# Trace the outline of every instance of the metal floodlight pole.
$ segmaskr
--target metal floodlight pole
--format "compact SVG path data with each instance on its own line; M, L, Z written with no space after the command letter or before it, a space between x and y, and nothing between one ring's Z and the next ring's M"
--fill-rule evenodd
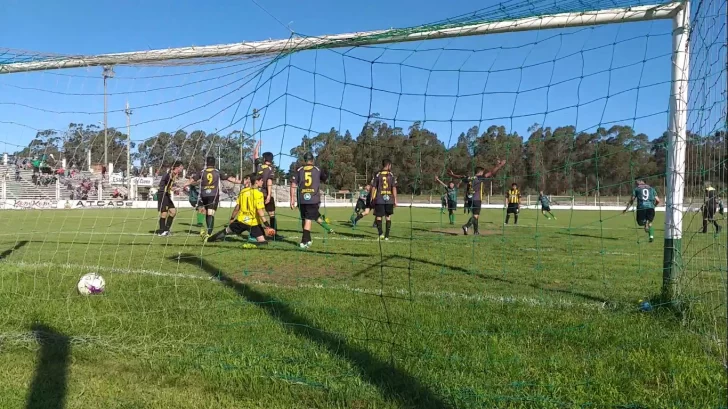
M113 78L114 74L113 67L111 66L104 66L102 74L103 78L104 92L104 162L103 166L108 166L108 131L107 114L108 110L107 101L107 78Z
M663 266L663 277L662 294L663 300L671 302L675 301L679 295L678 282L682 265L681 251L682 223L684 208L685 169L689 64L690 51L689 46L689 28L690 16L689 1L685 1L683 7L673 16L671 91L670 95L667 170L665 232Z
M130 182L131 179L131 145L130 122L130 118L132 111L127 100L125 111L127 122L127 168L126 173L127 171L127 177Z
M125 64L145 64L163 61L252 55L268 55L310 49L345 47L417 41L501 33L587 26L668 19L673 18L682 7L683 2L677 1L672 3L579 12L562 13L509 20L462 25L450 25L444 24L439 28L427 30L405 29L394 29L311 37L298 37L279 40L270 40L198 47L189 47L87 56L73 56L49 59L44 61L24 62L0 65L0 74L55 69Z

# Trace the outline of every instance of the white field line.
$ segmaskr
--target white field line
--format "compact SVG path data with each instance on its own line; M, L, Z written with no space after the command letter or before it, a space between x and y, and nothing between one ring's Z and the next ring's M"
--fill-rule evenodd
M122 236L141 237L158 238L159 241L165 241L168 239L159 237L151 233L104 232L96 232L80 231L74 232L70 231L64 232L47 232L39 231L37 232L27 231L15 233L0 234L0 237L13 236L23 236L41 234L45 236L54 235L67 235L82 236L86 235L93 236ZM359 238L339 236L334 234L327 237L311 235L316 241L315 243L327 241L336 241L373 242L377 241L377 236L366 236ZM169 237L172 238L186 238L185 243L189 240L199 241L198 236L191 234L178 233ZM554 249L546 247L539 248L529 247L517 248L522 251L537 252L552 252ZM633 256L637 253L621 252L604 252L603 255L612 255ZM405 243L409 240L391 239L386 244L397 243ZM580 250L577 252L581 254L587 253L590 254L603 254L599 251L588 252ZM285 238L293 240L299 240L301 236L290 236L286 235ZM214 244L207 244L204 246L214 246ZM111 244L109 243L94 243L97 244ZM480 239L480 241L486 242L487 240ZM79 244L87 244L80 241ZM472 240L472 236L467 236ZM52 240L47 241L52 243Z
M440 300L449 299L463 300L473 302L503 304L520 304L534 307L608 309L613 308L606 303L594 302L577 302L563 298L543 299L531 297L515 296L504 296L492 294L470 294L442 291L418 291L410 293L407 289L397 288L383 292L379 289L374 289L358 287L352 287L346 284L336 285L308 284L284 285L256 280L249 282L264 287L291 290L343 291L376 296L396 295L400 297L407 297L411 294L414 301L418 298L431 298ZM145 269L134 269L75 264L43 263L33 263L4 261L0 265L11 265L21 267L46 268L65 268L79 270L79 274L83 272L107 272L121 274L134 274L204 281L218 281L213 277L180 273L170 273Z

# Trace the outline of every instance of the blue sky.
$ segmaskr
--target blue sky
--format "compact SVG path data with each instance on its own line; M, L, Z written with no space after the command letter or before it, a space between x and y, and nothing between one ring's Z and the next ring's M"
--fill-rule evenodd
M419 119L447 145L454 144L459 134L472 126L502 125L525 136L531 123L553 126L575 124L580 131L617 123L630 125L654 138L666 130L670 73L670 20L634 24L485 36L360 48L301 52L276 60L265 58L208 65L178 66L116 67L117 78L109 80L109 126L125 127L124 105L128 99L133 109L132 140L151 138L158 132L179 129L229 132L235 129L253 130L249 114L252 107L264 108L257 123L267 151L287 153L307 133L326 132L332 127L357 135L367 115L377 112L391 124L405 128ZM0 6L0 47L66 54L93 54L248 41L289 37L289 31L249 0L206 3L197 1L76 1L70 2L5 0ZM103 120L103 90L100 67L94 68L0 75L0 150L15 151L14 145L25 145L39 129L65 129L70 122L97 124ZM446 5L443 1L416 0L352 2L271 0L260 4L299 34L318 35L419 25L476 10L495 2L465 0Z

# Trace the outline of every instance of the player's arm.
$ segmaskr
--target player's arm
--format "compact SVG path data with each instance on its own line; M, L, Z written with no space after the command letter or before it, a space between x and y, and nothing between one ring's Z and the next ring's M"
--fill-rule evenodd
M496 166L484 175L487 179L493 176L504 166L505 166L506 162L505 160L499 160Z
M454 173L452 170L448 169L448 175L449 175L454 178L461 179L465 178L465 176L463 175L459 175Z
M634 202L635 198L635 196L633 195L628 203L626 208L624 209L622 213L626 213L632 206Z
M442 187L447 188L447 185L445 183L440 180L438 176L435 176L435 181L439 183Z
M240 208L239 204L236 204L235 208L234 208L230 218L230 223L231 223L236 220L237 217L239 212Z
M271 177L268 177L266 182L267 190L266 188L266 193L265 204L269 203L272 197L272 190L273 182Z
M291 179L290 188L290 196L289 200L290 204L290 208L293 209L295 208L297 187L296 179L295 177Z
M252 156L255 164L257 165L257 162L259 158L259 153L262 142L262 140L259 140L255 145L253 151Z

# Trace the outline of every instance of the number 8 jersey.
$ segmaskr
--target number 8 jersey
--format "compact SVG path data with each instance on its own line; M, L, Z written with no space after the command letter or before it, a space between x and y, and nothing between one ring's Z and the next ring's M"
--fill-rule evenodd
M634 190L633 194L637 201L637 209L654 209L656 200L656 192L654 188L646 184L642 184L637 186Z

